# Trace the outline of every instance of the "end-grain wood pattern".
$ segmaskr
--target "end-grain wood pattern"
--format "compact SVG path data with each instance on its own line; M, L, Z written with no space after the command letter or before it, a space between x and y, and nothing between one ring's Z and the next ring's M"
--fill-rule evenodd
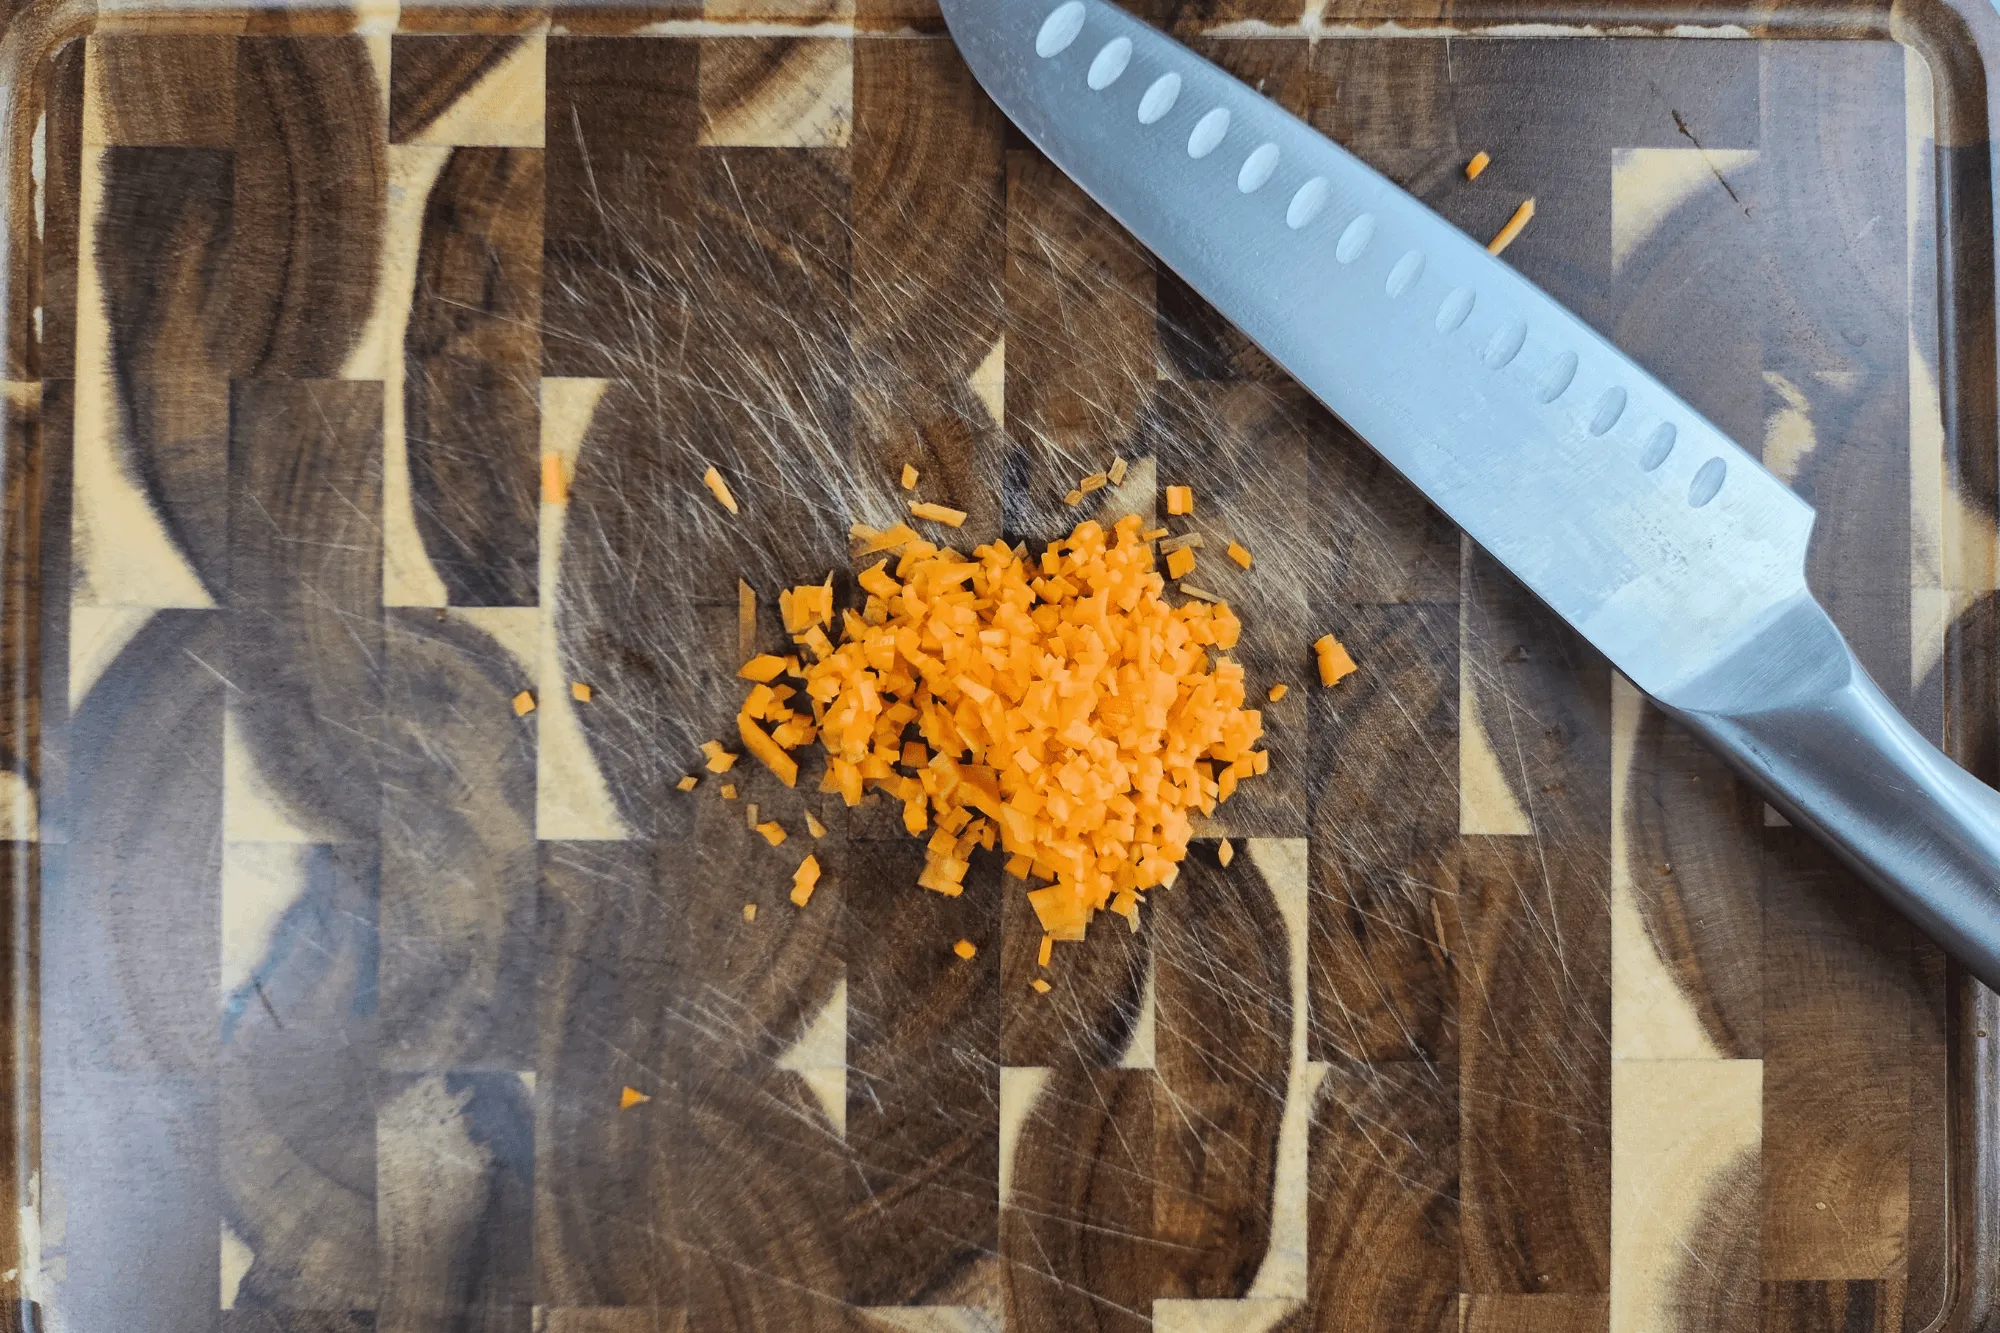
M655 7L647 35L618 13L402 10L402 32L107 33L62 49L45 80L40 340L7 387L3 651L27 664L0 719L0 805L33 1002L35 1173L23 1197L41 1243L17 1282L51 1328L593 1332L868 1330L1772 1333L1924 1329L1963 1292L1967 1090L1953 1060L1988 1037L1934 949L1783 823L1006 126L921 0L717 0ZM1508 258L1653 367L1820 506L1813 579L1886 686L1959 750L1993 759L1994 523L1990 469L1967 461L1965 365L1991 365L1991 324L1968 319L1964 227L1992 221L1947 188L1968 170L1965 73L1880 41L1455 40L1331 35L1424 7L1148 0L1127 7L1184 36L1481 236L1534 193L1538 219ZM1025 897L983 856L956 900L914 886L923 855L877 796L856 809L753 765L708 774L696 747L730 735L743 647L782 649L776 593L846 571L846 527L905 513L904 463L927 498L967 509L964 541L1049 539L1083 517L1158 516L1165 484L1194 486L1199 582L1241 610L1274 760L1212 819L1138 933L1109 917L1045 968ZM1306 645L1331 631L1362 671L1322 691ZM1067 506L1063 494L1117 457L1129 479ZM786 893L808 852L824 876L803 910ZM725 515L699 483L714 464L743 503Z

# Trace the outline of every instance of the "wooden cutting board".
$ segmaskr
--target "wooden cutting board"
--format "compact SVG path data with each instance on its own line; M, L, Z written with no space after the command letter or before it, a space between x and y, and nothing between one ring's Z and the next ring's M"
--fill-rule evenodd
M1027 146L976 88L927 6L710 5L654 11L447 11L222 13L114 23L64 46L54 17L18 27L16 268L8 457L5 610L17 1051L23 1265L5 1281L53 1329L611 1333L731 1330L1920 1330L1992 1316L1988 997L1754 797ZM1507 258L1636 356L1819 507L1811 581L1890 697L1992 778L1996 749L1992 229L1980 5L1889 15L1797 7L1725 13L1578 15L1521 4L1478 14L1240 0L1141 8L1484 238L1532 195L1539 212ZM1292 686L1264 715L1274 763L1219 811L1136 935L1109 918L1041 973L1020 884L983 859L953 901L915 887L923 851L876 798L855 809L752 767L702 773L699 742L730 737L743 656L784 647L775 594L828 574L849 594L848 525L901 515L906 462L925 497L970 511L962 541L1046 539L1194 487L1200 582L1239 610L1251 687ZM1334 631L1362 669L1333 691L1313 685L1309 641ZM1129 479L1071 509L1062 494L1118 457ZM785 900L806 851L826 870L806 910ZM699 484L713 463L742 503L726 515ZM751 806L789 833L775 849L747 828Z

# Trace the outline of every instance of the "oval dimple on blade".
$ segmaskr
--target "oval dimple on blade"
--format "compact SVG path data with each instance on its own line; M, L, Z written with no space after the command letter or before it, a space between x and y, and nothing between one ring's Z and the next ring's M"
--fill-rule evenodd
M1813 512L1744 451L1588 326L1422 204L1282 108L1105 0L941 0L952 33L982 86L1053 161L1643 688L1657 694L1704 666L1804 588L1804 555ZM1092 64L1120 38L1132 43L1116 81L1094 90Z

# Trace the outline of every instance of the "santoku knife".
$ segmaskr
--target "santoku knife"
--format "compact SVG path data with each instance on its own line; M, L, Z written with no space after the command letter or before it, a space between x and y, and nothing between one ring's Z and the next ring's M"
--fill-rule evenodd
M1734 442L1566 309L1393 183L1244 84L1103 0L941 0L952 34L982 86L1040 149L1656 701L1723 753L1793 822L1811 829L1988 985L2000 990L2000 795L1963 772L1909 726L1868 676L1805 583L1805 560L1814 512Z

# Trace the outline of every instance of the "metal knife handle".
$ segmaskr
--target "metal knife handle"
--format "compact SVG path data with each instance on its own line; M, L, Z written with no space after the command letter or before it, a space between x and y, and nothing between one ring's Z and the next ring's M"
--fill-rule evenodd
M2000 795L1953 763L1909 724L1872 680L1818 603L1806 595L1718 667L1683 694L1681 706L1661 701L1734 763L1793 823L1816 830L1838 854L1989 987L2000 989Z

